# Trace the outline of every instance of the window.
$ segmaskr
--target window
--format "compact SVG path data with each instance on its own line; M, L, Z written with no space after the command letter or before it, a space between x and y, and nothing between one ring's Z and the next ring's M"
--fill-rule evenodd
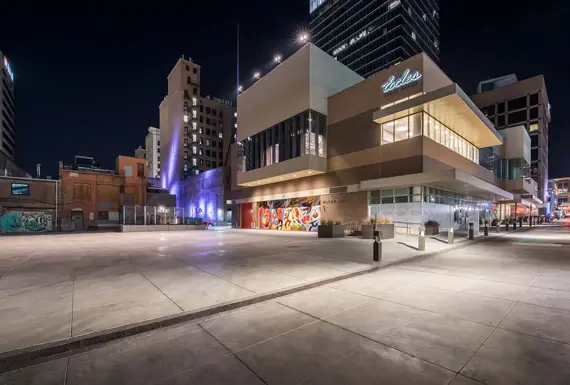
M421 114L416 114L409 116L409 134L410 138L413 137L422 135L422 118Z
M197 116L197 111L193 109L192 112L192 117L195 119Z
M223 134L221 131L218 135L218 136L221 140L223 138Z
M192 134L192 141L195 143L197 140L197 135L196 134Z
M144 178L144 164L138 163L137 166L137 177L142 178Z
M394 121L382 124L382 144L386 144L394 142Z
M109 212L107 211L98 211L98 220L101 221L105 221L109 220Z
M200 123L203 123L204 122L204 118L201 114L199 118Z
M534 123L530 124L529 128L529 132L537 132L539 128L539 127L538 123Z
M73 199L76 200L91 200L91 185L82 183L78 183L73 185Z
M219 158L223 158L223 154L220 150L219 154Z
M199 175L200 171L196 169L195 171L194 169L194 175Z
M193 87L193 94L196 95L197 95L197 88L195 87Z
M184 151L184 159L187 160L188 158L188 151Z
M194 156L197 152L197 148L196 146L192 146L192 154L194 154Z
M216 116L217 114L217 110L216 109L212 109L212 115Z
M132 177L133 175L132 166L130 165L125 165L123 169L126 177Z
M193 67L193 73L196 74L198 73L196 72L198 72L196 67Z
M212 168L216 168L217 166L217 164L214 160L212 163Z
M535 148L531 150L531 161L535 161L538 160L538 153L539 149L537 148Z
M217 135L217 131L216 130L212 130L212 136L216 137L215 136Z
M394 141L398 141L403 140L408 138L408 116L398 119L394 122Z
M184 135L188 135L188 127L184 127Z
M206 160L206 167L210 168L211 166L211 162L208 160Z
M211 122L210 118L206 118L206 124L209 125L211 124Z
M539 136L537 135L532 135L531 138L531 147L538 147L539 142L538 140Z
M199 144L202 145L203 145L203 139L201 136L199 139Z
M495 105L491 105L486 107L485 107L480 110L485 114L485 115L489 117L490 116L494 116L496 112L496 110Z
M511 125L518 124L526 122L527 118L526 117L526 110L527 109L511 113L508 114L508 124Z
M191 80L189 76L187 78L187 84L191 84Z
M199 160L199 165L202 166L204 165L204 160L202 159Z
M184 139L184 147L188 147L188 139Z
M186 71L189 71L190 69L188 64L186 64L185 67Z
M187 172L188 170L188 164L186 163L184 163L184 172Z
M411 34L411 35L414 40L418 39L417 38L416 34L413 30Z
M195 158L192 159L192 164L193 166L197 166L197 159Z
M538 94L531 94L529 98L530 106L538 105L539 97L538 99Z
M219 117L222 118L223 118L223 112L221 109L219 112Z
M211 114L211 110L210 107L206 107L206 114L210 115Z
M530 109L530 114L529 119L532 120L538 119L538 107L534 107Z
M210 150L206 150L206 156L209 156L207 157L211 156L211 154Z
M197 123L196 122L192 122L192 129L195 131L197 127Z
M206 146L210 146L210 140L208 139L206 139Z
M202 134L203 134L203 127L200 127L199 129L199 133Z
M201 147L199 150L199 155L202 156L203 154L203 150Z
M508 103L508 107L509 111L521 109L526 108L527 105L526 100L526 96L511 100Z
M187 110L188 108L188 104L186 101L184 104L184 109Z
M498 104L498 113L500 114L505 112L505 103L503 102L499 103Z
M11 195L22 196L29 196L30 194L29 188L29 184L21 183L12 183L11 186Z
M497 118L497 127L504 127L505 125L505 115L499 115Z
M196 97L192 97L192 105L195 106L197 105L197 99Z
M184 90L184 97L185 99L189 99L189 95L187 90Z
M183 119L184 123L188 123L189 121L189 116L186 114L185 113Z
M222 141L221 140L218 144L218 146L221 150L223 147Z
M216 145L216 141L212 141L212 147L214 147L215 149Z
M211 122L212 126L217 126L217 121L216 120L212 120L212 124Z

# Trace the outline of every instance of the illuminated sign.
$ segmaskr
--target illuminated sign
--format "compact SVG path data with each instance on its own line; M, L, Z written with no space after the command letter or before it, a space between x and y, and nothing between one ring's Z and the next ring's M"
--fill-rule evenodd
M382 85L383 93L389 93L398 89L402 87L413 83L419 80L423 75L417 71L413 73L407 68L403 73L401 77L397 78L393 75L389 77L387 81Z
M7 72L13 82L14 78L14 73L12 71L6 56L4 56L3 61L5 69L6 67Z
M363 38L368 34L367 30L365 30L361 32L356 36L349 40L349 42L342 45L333 51L333 56L335 56L339 53L343 51Z

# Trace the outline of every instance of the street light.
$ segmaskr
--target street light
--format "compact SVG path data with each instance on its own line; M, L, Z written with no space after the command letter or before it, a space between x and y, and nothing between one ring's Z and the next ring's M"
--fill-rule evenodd
M255 72L253 76L255 79L260 79L261 75L260 72Z
M298 40L303 44L308 42L309 38L309 36L307 32L301 32L300 34L299 32Z
M243 87L244 86L240 85L238 87L238 93L244 92L243 91Z
M281 63L282 58L281 55L276 55L274 59L275 62L277 63Z

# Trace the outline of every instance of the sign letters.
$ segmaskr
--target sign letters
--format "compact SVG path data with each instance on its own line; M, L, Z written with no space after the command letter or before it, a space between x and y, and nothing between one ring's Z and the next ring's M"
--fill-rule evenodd
M389 93L398 89L404 86L408 85L417 81L423 76L418 70L413 73L407 68L403 73L401 77L397 78L393 75L389 77L387 81L382 85L383 93Z

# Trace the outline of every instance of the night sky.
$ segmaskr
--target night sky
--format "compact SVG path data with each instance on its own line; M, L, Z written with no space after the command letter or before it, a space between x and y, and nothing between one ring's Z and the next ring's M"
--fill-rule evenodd
M163 10L138 6L118 15L118 9L92 9L87 12L77 10L74 17L69 9L30 12L27 8L15 9L3 6L0 27L0 48L10 59L16 78L17 163L35 175L36 163L42 163L42 174L56 176L58 160L71 163L75 154L93 156L105 167L112 168L118 154L133 156L135 148L143 144L149 125L158 126L158 106L167 91L166 76L181 55L189 56L202 67L202 93L232 100L236 82L236 23L240 23L240 66L242 79L250 78L254 70L267 71L275 54L288 55L296 49L295 32L308 26L308 0L266 1L214 1L166 2ZM441 0L441 68L469 94L474 93L479 80L515 73L521 80L541 73L545 75L551 106L549 172L551 177L570 176L570 114L563 112L570 103L570 65L566 58L570 44L570 5L564 0L544 0L537 2L506 0L459 1Z

